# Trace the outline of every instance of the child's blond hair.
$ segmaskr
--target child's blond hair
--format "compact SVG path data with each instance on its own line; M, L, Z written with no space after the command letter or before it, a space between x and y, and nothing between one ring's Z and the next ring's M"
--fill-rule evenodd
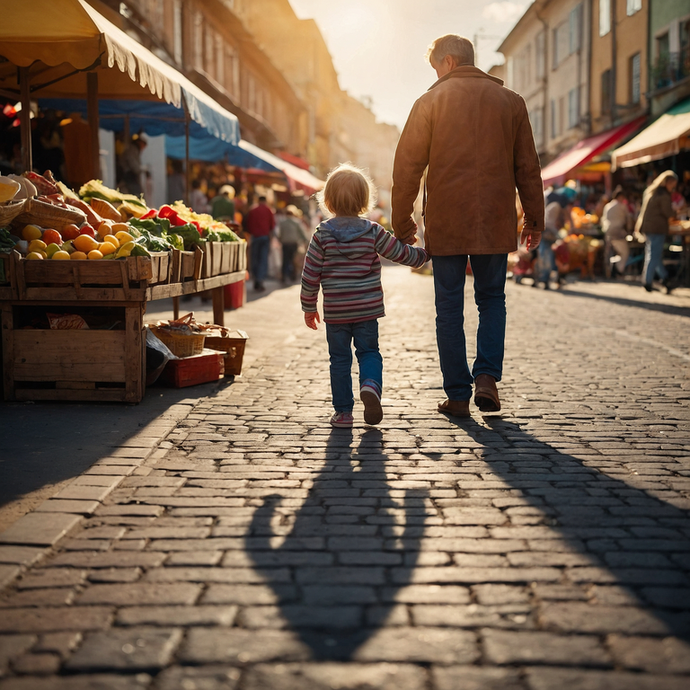
M321 209L328 215L349 216L360 216L366 214L372 210L376 202L376 189L370 177L361 169L348 162L337 166L328 174L324 188L317 195L317 200Z

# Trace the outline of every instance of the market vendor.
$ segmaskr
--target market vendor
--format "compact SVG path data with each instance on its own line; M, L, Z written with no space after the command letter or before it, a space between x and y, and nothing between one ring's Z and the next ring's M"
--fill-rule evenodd
M231 185L227 184L220 187L218 195L213 198L211 202L211 213L214 219L232 223L235 221L235 204L234 200L235 194L235 190Z

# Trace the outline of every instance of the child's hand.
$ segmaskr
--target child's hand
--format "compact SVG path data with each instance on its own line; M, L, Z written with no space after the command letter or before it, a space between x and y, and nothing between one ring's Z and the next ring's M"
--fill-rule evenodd
M310 329L317 330L317 325L321 320L318 312L305 312L304 317L305 323Z

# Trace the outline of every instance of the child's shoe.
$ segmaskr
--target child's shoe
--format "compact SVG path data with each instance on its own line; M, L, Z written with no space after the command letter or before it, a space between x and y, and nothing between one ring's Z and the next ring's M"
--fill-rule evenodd
M378 424L383 419L383 413L380 394L377 386L372 380L371 384L367 379L360 388L360 398L364 405L364 419L367 424L374 425Z
M338 428L351 428L354 421L352 413L346 412L335 412L332 416L330 420L331 426Z

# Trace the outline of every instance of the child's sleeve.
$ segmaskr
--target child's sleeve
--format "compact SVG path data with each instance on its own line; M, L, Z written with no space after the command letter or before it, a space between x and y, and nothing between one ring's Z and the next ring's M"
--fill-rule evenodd
M375 241L375 248L378 254L394 262L417 268L420 267L430 259L429 255L425 249L421 247L415 247L402 243L393 235L387 232L384 228L379 226Z
M306 253L301 282L301 291L300 298L303 312L313 312L317 311L317 299L320 286L322 269L324 261L324 255L323 248L320 243L317 232L312 236Z

